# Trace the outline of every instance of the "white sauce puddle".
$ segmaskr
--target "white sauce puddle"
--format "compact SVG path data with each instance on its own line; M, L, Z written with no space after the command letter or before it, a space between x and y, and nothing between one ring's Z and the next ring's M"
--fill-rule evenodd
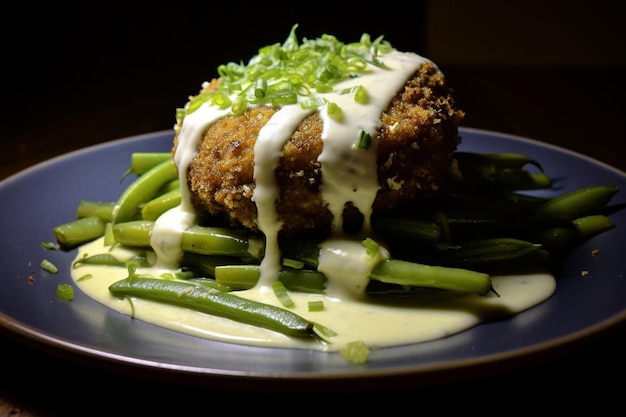
M325 351L337 351L347 343L355 341L363 341L373 348L394 346L415 343L442 338L471 328L487 320L505 318L530 308L544 301L552 295L556 287L555 279L549 274L493 276L493 287L501 296L464 295L449 298L445 297L422 298L411 301L393 300L389 303L370 301L344 294L340 296L327 296L298 293L289 293L296 305L293 311L308 319L327 326L337 333L331 344L293 339L279 333L250 326L187 309L141 299L133 298L134 318L199 337L234 343L270 347L304 348ZM85 265L72 270L73 277L78 287L90 297L114 310L131 315L130 301L112 296L107 289L109 285L128 276L126 268ZM240 296L274 305L281 306L273 292L261 286L254 289L236 292ZM108 250L102 246L102 240L97 240L81 248L76 259ZM139 268L137 273L157 276L172 270L155 268ZM309 312L307 302L322 299L325 307L323 311ZM82 275L93 274L93 278L77 281ZM117 256L123 252L112 252Z

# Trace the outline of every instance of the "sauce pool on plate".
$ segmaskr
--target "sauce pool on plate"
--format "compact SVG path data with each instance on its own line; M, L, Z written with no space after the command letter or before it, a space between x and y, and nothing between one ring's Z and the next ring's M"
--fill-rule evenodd
M530 308L544 301L552 295L556 287L555 279L550 273L492 276L493 286L499 297L494 294L483 296L473 294L450 296L425 296L404 300L396 298L389 300L364 299L357 295L344 291L337 296L289 292L296 306L291 310L312 321L322 324L338 334L329 343L319 340L302 340L288 337L282 334L188 309L133 297L132 315L136 318L156 325L196 336L222 341L255 346L301 348L329 351L337 351L350 342L361 341L373 348L393 346L420 342L442 338L471 328L487 320L505 318ZM104 266L84 265L72 270L73 279L78 287L91 298L123 314L132 314L129 300L112 296L108 290L109 285L128 276L126 268ZM111 252L99 239L80 248L76 259L102 252L111 253L120 259L129 258L136 253L132 251L115 249ZM258 286L252 289L235 292L240 296L282 307L270 286ZM173 270L165 268L138 268L137 273L156 276ZM308 302L323 300L324 306L323 311L308 311ZM92 274L92 278L80 280L85 274Z

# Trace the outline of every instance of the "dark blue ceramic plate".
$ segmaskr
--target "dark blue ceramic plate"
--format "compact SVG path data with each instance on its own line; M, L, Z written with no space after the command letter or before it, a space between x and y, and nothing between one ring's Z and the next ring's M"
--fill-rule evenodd
M0 183L0 199L2 206L0 248L0 329L42 349L80 360L133 373L144 372L198 382L219 379L243 382L264 381L340 380L382 377L409 377L413 380L475 374L519 361L529 361L605 331L626 320L626 209L611 214L615 228L589 241L571 254L557 276L558 287L555 295L543 304L507 320L485 324L465 332L441 340L374 351L368 366L352 367L337 355L299 350L256 348L216 342L174 332L135 320L106 308L77 291L72 302L60 300L55 293L58 283L71 283L69 269L76 252L49 251L42 247L41 241L53 241L52 227L73 219L79 200L115 200L129 181L120 184L121 175L128 168L131 152L170 151L173 133L164 131L124 139L77 151L39 164ZM462 150L481 152L518 152L537 159L556 182L555 194L594 184L618 185L621 190L611 201L612 206L626 204L626 175L622 172L579 154L524 138L486 131L464 128ZM53 275L41 270L38 265L45 257L60 267L60 273ZM600 248L600 255L592 256L593 248ZM588 276L581 276L582 269L590 271Z

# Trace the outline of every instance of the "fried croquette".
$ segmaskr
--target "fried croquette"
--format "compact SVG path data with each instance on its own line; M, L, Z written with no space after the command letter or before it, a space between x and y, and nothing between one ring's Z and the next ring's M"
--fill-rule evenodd
M373 213L381 213L393 209L406 202L429 197L447 173L455 151L461 140L458 134L458 127L465 114L456 107L451 89L447 86L444 76L434 64L426 61L395 96L381 116L381 124L376 142L379 191L373 204ZM278 109L273 107L260 106L248 108L242 115L224 117L208 126L186 174L193 207L201 214L226 217L232 225L239 225L254 231L258 231L256 206L253 197L255 187L254 174L254 145L261 129ZM281 234L286 235L302 232L323 232L329 230L333 218L319 190L324 177L318 157L323 149L322 133L323 123L317 111L304 118L284 145L279 165L275 173L280 192L276 205L277 214L283 223ZM362 215L348 203L342 216L346 228L360 223Z

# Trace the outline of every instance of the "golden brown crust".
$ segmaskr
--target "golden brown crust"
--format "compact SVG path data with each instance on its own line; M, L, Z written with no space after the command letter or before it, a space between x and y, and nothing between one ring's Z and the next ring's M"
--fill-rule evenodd
M391 209L408 200L428 197L445 174L451 162L452 155L460 141L457 128L463 117L463 112L456 108L451 92L445 83L443 75L431 64L425 64L394 98L382 116L382 125L378 139L378 176L381 187L373 207L375 212ZM197 210L215 215L226 215L232 222L256 230L256 207L252 197L254 186L254 145L259 131L277 110L265 107L249 108L242 116L222 118L208 128L187 173L193 203ZM321 177L320 165L317 159L322 149L322 120L316 112L302 121L285 145L276 177L281 190L280 199L277 203L278 214L284 222L282 233L328 230L332 217L319 192ZM346 221L357 220L360 214L349 208L344 215Z

